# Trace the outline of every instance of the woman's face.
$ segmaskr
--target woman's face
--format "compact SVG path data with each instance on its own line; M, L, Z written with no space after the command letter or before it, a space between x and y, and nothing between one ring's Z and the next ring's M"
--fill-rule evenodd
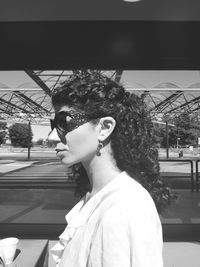
M57 155L61 160L65 164L69 167L76 163L80 162L85 163L90 162L93 158L95 156L98 144L98 126L91 123L86 120L82 119L79 113L71 108L67 106L60 107L55 108L56 117L56 123L57 131L55 127L47 139L52 140L58 141L57 145L55 150L56 150ZM62 127L59 127L59 125L64 126L66 120L66 131L62 131Z

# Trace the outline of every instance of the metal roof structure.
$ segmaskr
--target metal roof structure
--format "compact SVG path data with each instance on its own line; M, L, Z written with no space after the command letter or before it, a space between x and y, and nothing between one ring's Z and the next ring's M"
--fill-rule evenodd
M31 78L34 82L33 84L25 83L17 88L11 89L6 85L0 83L0 119L11 122L25 122L30 120L34 124L46 124L47 121L51 116L52 118L53 108L51 104L51 94L54 89L62 82L68 79L76 71L67 71L63 70L59 71L36 70L34 71L25 71ZM110 71L100 71L109 77L119 82L121 75L121 71L112 70Z
M71 70L49 71L51 70L35 70L33 71L25 71L33 81L33 83L25 83L16 88L10 89L7 85L0 83L0 116L1 120L17 122L22 122L31 120L32 124L47 124L47 118L52 117L53 111L51 103L51 92L62 82L68 79L75 72ZM200 83L193 83L187 88L181 88L174 83L168 82L170 83L162 83L157 85L153 88L146 88L141 84L137 84L132 87L126 87L126 90L133 92L143 97L149 109L154 120L165 121L167 117L171 121L181 113L195 114L198 120L199 119L200 103ZM114 70L106 71L100 71L114 80L120 81L123 71L118 71Z
M195 84L188 88L179 88L174 86L174 88L170 87L167 83L161 90L159 87L148 89L131 89L129 90L143 97L149 108L152 118L161 120L165 121L166 119L171 121L178 116L183 113L192 114L196 117L197 121L199 121L200 115L200 82L199 84Z
M188 21L200 20L200 15L199 13L200 5L199 1L180 0L172 1L167 1L151 0L134 3L131 0L129 4L127 1L119 1L111 0L95 2L91 0L83 1L79 0L75 1L70 0L68 1L59 1L59 5L53 0L35 2L35 1L20 0L18 4L17 1L6 1L1 4L0 13L0 21L48 21L71 20L82 21L87 20L91 21L98 20L124 20L157 21L181 20Z

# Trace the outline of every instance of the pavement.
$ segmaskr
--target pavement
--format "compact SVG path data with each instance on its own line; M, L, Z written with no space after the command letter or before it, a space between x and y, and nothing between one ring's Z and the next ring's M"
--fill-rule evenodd
M176 200L163 211L160 215L161 222L164 224L200 224L200 193L198 192L192 192L189 190L173 190L173 191L177 196L177 200Z
M72 188L66 189L19 189L13 188L12 190L0 188L0 222L11 222L16 223L20 222L35 223L44 223L47 221L50 223L65 223L64 218L66 214L79 199L74 196ZM46 152L42 153L42 161L40 158L40 153L35 152L31 154L31 160L27 160L26 154L19 153L18 157L13 158L12 153L9 158L7 152L7 158L4 158L0 152L0 176L6 178L11 174L13 179L16 176L21 177L29 175L31 180L35 177L44 176L55 178L58 175L64 177L65 175L65 166L61 165L55 155L55 153ZM174 190L178 196L177 200L163 212L160 216L162 223L169 224L171 223L176 224L190 223L195 224L200 224L200 192L192 192L189 188L184 190ZM177 176L183 177L190 174L190 165L186 162L161 162L160 167L161 174L166 173L170 178L170 173L174 175L175 171Z
M47 223L52 224L56 223L65 224L65 216L68 212L77 202L78 198L74 196L73 189L13 189L12 190L6 189L0 189L0 223ZM176 201L160 214L160 219L163 224L200 224L200 197L199 193L186 190L176 190L175 192L179 198Z
M37 161L25 161L9 160L0 160L0 175L3 174L4 174L17 170L25 168L30 166L34 164Z
M14 154L15 158L16 159L6 159L0 153L0 174L3 173L16 170L33 165L34 163L39 162L41 161L41 158L38 157L38 152L36 157L32 155L31 160L29 160L25 157L22 157L22 154L20 153L21 158L15 157L18 155ZM188 174L191 172L191 168L189 163L185 162L160 162L160 173L175 173L183 175L184 174ZM53 157L50 157L49 160L51 159L56 161L56 158L54 154ZM42 156L42 162L43 162L49 158L43 157ZM195 163L194 165L194 173L195 171Z

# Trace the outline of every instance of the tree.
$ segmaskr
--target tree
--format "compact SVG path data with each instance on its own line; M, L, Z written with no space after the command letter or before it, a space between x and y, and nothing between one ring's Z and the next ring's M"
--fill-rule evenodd
M40 146L44 144L44 139L41 138L39 139L35 142L35 145L40 145Z
M176 142L179 137L180 139L179 144L184 146L187 145L191 145L195 146L197 143L198 137L200 134L200 126L199 126L197 121L193 114L182 113L175 119L174 124L176 125L176 129L174 129L174 135L176 140Z
M188 145L196 146L197 144L198 138L200 135L200 127L196 119L193 114L182 113L171 122L175 125L173 126L168 127L168 142L170 147L177 147L177 142L179 146L190 146ZM160 145L160 147L166 147L166 129L164 124L162 125L157 124L155 125L154 126L154 133Z
M7 133L7 123L5 122L0 122L0 146L3 142L4 143L5 138Z
M32 146L32 139L33 135L31 127L29 130L29 124L21 123L16 123L9 127L9 133L11 141L11 144L14 146L25 147Z
M155 123L153 129L153 135L155 139L155 141L158 145L158 147L165 147L166 141L166 137L165 139L166 134L165 125L163 124Z
M46 140L46 143L47 147L51 148L55 148L57 144L57 141L51 140Z

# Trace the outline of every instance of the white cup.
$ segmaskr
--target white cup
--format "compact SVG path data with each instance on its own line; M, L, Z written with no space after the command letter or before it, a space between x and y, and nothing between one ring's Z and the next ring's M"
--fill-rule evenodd
M8 265L12 263L16 252L17 244L19 240L20 239L18 239L14 237L8 237L10 238L5 238L0 240L0 255L4 261L5 264Z

